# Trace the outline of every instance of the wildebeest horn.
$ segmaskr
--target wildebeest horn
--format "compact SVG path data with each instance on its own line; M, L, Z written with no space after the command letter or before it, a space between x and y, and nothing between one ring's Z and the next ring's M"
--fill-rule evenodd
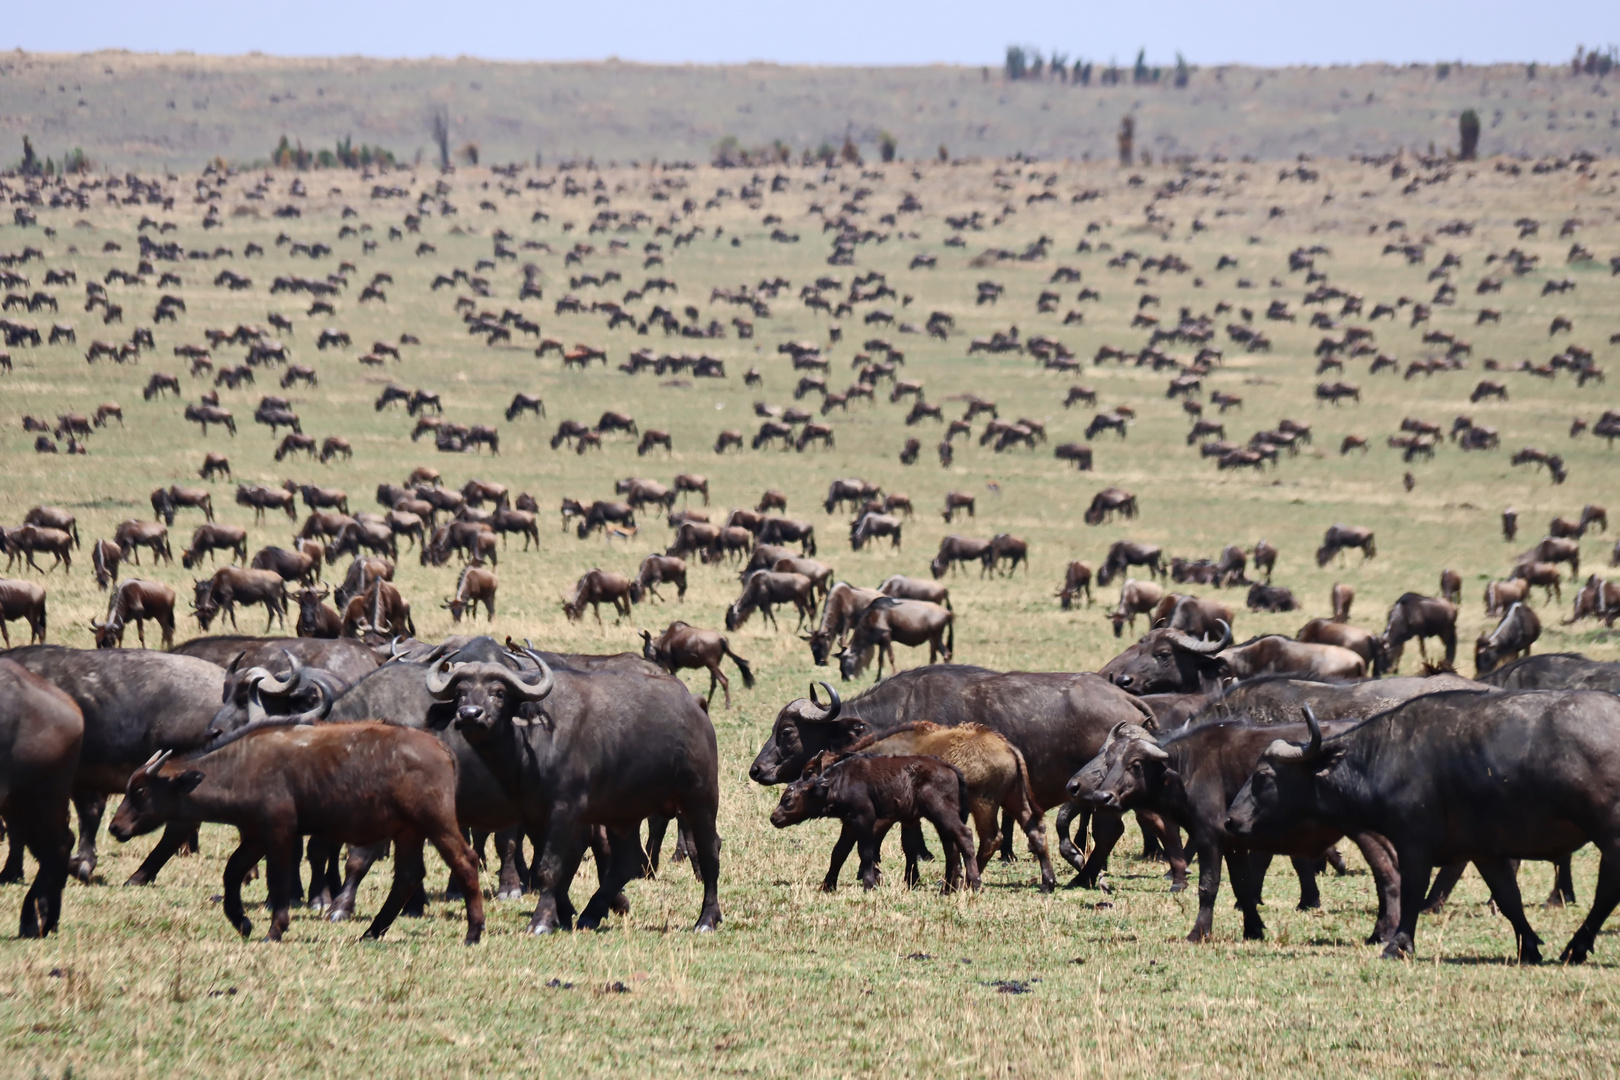
M1283 740L1276 740L1268 747L1263 756L1275 760L1296 761L1307 764L1320 756L1322 747L1322 731L1310 705L1304 705L1302 710L1310 737L1305 746L1295 746Z
M836 690L828 682L822 681L818 684L825 689L829 696L829 705L823 708L816 696L816 684L812 683L809 689L810 703L821 710L821 716L807 715L806 719L818 722L830 722L838 717L841 711L841 700Z
M1212 655L1223 650L1232 644L1233 637L1230 625L1223 620L1217 620L1222 629L1222 637L1216 642L1195 638L1183 631L1175 629L1165 629L1165 635L1178 648L1193 652Z

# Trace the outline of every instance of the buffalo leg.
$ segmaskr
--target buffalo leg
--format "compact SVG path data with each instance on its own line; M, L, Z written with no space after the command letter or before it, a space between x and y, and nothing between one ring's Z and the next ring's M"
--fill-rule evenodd
M1101 876L1106 870L1108 858L1117 842L1124 834L1124 826L1121 814L1117 811L1097 811L1093 816L1092 832L1093 846L1091 853L1077 876L1069 883L1069 887L1099 888Z
M1555 879L1552 890L1543 906L1551 908L1557 908L1576 901L1571 872L1571 857L1567 855L1554 861Z
M1045 828L1040 816L1034 812L1023 792L1019 791L1009 795L1008 805L1002 809L1005 817L1016 821L1024 831L1031 852L1035 857L1041 869L1040 892L1049 893L1055 889L1056 879L1050 858Z
M1349 869L1342 854L1335 845L1330 845L1323 853L1322 860L1334 869L1335 876L1342 877L1348 875Z
M0 873L0 884L19 884L25 879L24 853L25 846L19 838L11 819L8 817L3 819L10 833L10 846L7 859Z
M1400 875L1396 865L1394 849L1384 837L1374 833L1361 833L1350 837L1357 844L1373 876L1379 900L1377 916L1373 932L1366 940L1366 944L1381 944L1387 942L1393 934L1399 918L1400 890Z
M965 865L965 874L968 886L976 892L982 887L977 860L972 858L972 837L960 816L954 812L940 813L925 811L925 815L934 826L939 836L946 859L944 893L955 892L960 886L959 861Z
M1516 874L1517 867L1508 860L1500 858L1474 859L1474 864L1489 887L1498 908L1514 928L1517 941L1518 960L1522 964L1538 964L1542 961L1539 947L1541 940L1526 920Z
M1144 860L1162 860L1164 856L1164 849L1157 832L1151 828L1149 822L1140 812L1137 817L1143 843L1142 852L1140 858Z
M1318 872L1317 861L1313 858L1293 857L1291 862L1299 883L1300 897L1296 910L1303 911L1321 909L1321 899L1317 881Z
M68 822L68 800L64 791L54 792L14 792L35 804L12 817L13 846L19 848L25 845L38 861L38 871L23 901L19 927L19 938L37 938L49 935L58 926L62 892L68 876L68 858L74 841Z
M1070 826L1075 817L1079 819L1079 837L1083 845L1090 818L1090 812L1085 806L1077 801L1067 801L1060 807L1055 822L1055 829L1059 842L1058 849L1062 858L1077 871L1083 870L1084 852L1070 839Z
M1265 936L1265 927L1259 913L1264 876L1271 860L1269 855L1250 852L1232 852L1227 855L1227 864L1231 879L1232 887L1243 916L1243 936L1245 940L1263 940Z
M354 914L358 890L366 875L375 862L388 853L388 842L384 841L374 845L360 847L350 846L345 865L345 877L339 893L333 898L328 916L331 921L343 921Z
M1011 863L1016 861L1016 854L1013 841L1016 815L1004 812L1001 818L999 845L999 852L1000 862ZM981 871L985 868L982 858L980 864Z
M196 832L197 826L193 823L175 821L166 826L157 844L126 882L125 885L141 885L150 884L164 865L189 842Z
M1214 903L1220 886L1222 854L1217 843L1201 836L1196 844L1196 854L1199 872L1198 891L1198 912L1187 940L1194 943L1208 941L1212 933Z
M565 910L568 888L577 870L589 840L586 828L554 811L536 842L536 856L534 870L534 883L540 897L529 926L529 933L545 934L560 930L571 930L574 921L570 903Z
M521 828L514 826L495 832L495 845L500 860L499 867L498 889L495 896L496 900L518 899L523 895L528 874L523 854L523 833Z
M616 829L609 832L609 854L605 863L598 857L599 887L588 902L576 923L580 930L597 930L606 918L617 897L621 896L624 885L639 876L645 856L640 846L640 829L638 824L630 829Z
M1434 868L1432 859L1426 851L1397 848L1396 862L1400 872L1400 912L1396 932L1386 944L1382 956L1386 959L1398 959L1410 956L1414 953L1414 938L1418 916L1422 909Z
M393 848L394 877L389 892L382 906L362 937L368 939L381 938L417 892L421 889L425 874L423 855L423 840L419 837L402 837L395 837Z
M655 879L659 868L662 846L670 819L664 815L654 814L647 817L648 836L645 850L646 860L642 876L649 879Z
M1603 924L1620 900L1620 848L1612 840L1601 849L1601 859L1592 909L1561 954L1561 961L1573 964L1583 963L1592 949L1595 939Z
M311 910L326 911L332 906L334 896L342 889L342 878L337 866L342 847L318 837L310 837L307 847L307 859L310 870L310 884L307 896L307 905Z
M241 897L241 889L247 873L263 856L263 849L243 839L228 859L223 878L223 912L233 928L245 939L252 933L252 924L245 914Z
M592 826L588 831L590 846L597 871L599 883L607 876L613 863L614 851L624 845L614 842L612 833L604 826ZM623 894L622 889L612 897L612 910L620 914L628 914L630 908L628 900ZM638 853L643 855L640 846L639 824L633 839Z
M1423 903L1423 914L1436 914L1440 912L1467 867L1467 862L1459 862L1441 867L1430 890Z
M452 827L437 835L429 837L435 849L450 868L465 899L469 930L463 944L471 945L479 942L485 925L483 899L480 887L478 861L475 853L458 830Z
M89 884L97 861L96 852L96 841L105 807L106 797L102 792L80 790L75 792L72 798L79 823L79 834L77 850L69 861L70 872L82 882Z
M1013 820L1011 813L1003 814L999 825L997 818L997 807L983 800L974 800L970 805L970 813L978 836L977 851L973 858L981 873L986 868L997 848L1002 847L1002 857L1006 859L1006 846L1001 843L1001 834L1007 830L1003 826L1010 826Z
M690 803L681 811L679 822L690 831L692 857L697 874L703 884L703 898L699 918L694 928L696 932L710 932L716 929L723 919L718 899L718 883L720 872L721 839L716 828L717 794L700 803Z
M1175 893L1183 891L1187 888L1187 860L1179 829L1176 825L1154 812L1139 810L1136 815L1145 840L1153 836L1160 850L1159 856L1169 864L1168 875L1171 881L1170 892Z
M459 834L472 851L476 867L486 865L484 850L488 839L489 832L460 829ZM444 897L446 901L466 900L465 894L459 874L452 866L449 871Z
M822 891L827 892L836 891L838 879L842 868L855 844L855 835L849 824L844 824L832 852L829 867L822 884Z

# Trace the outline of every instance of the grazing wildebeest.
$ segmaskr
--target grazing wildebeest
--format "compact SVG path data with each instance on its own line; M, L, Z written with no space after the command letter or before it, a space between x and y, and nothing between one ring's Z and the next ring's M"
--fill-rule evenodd
M1562 572L1556 564L1549 562L1520 562L1514 566L1510 579L1524 581L1528 587L1543 587L1549 601L1561 599Z
M800 544L803 554L814 558L817 552L813 523L780 517L770 517L765 519L757 535L759 543L773 545Z
M1251 611L1286 612L1297 610L1300 605L1290 589L1279 586L1256 583L1251 586L1245 602Z
M496 575L475 559L462 568L453 596L447 597L443 605L450 612L453 623L459 623L464 613L470 612L472 619L476 618L477 605L483 604L488 621L493 621L495 597L498 585Z
M30 644L45 644L47 628L46 590L35 582L18 580L0 579L0 638L4 639L6 649L12 648L6 623L20 619L26 620L30 629Z
M135 623L141 647L145 649L144 624L147 620L155 621L161 631L162 648L172 649L175 626L174 613L176 593L168 584L138 579L126 579L112 592L105 620L99 623L92 619L90 623L97 649L121 648L124 630L129 622Z
M1508 580L1489 581L1484 592L1485 615L1490 616L1503 614L1512 604L1524 601L1528 596L1531 585L1527 579L1521 577Z
M533 413L537 418L544 417L546 413L544 402L539 396L518 392L514 396L505 413L505 417L509 423L514 420L525 411Z
M891 538L891 548L898 550L901 546L903 522L897 517L883 513L870 512L863 514L850 528L850 541L853 550L860 551L869 540L885 536Z
M1026 541L1007 533L1001 533L991 538L990 547L984 557L986 565L994 572L1004 561L1007 565L1004 572L1011 577L1021 562L1028 574L1028 545Z
M55 560L49 570L62 566L65 573L71 570L71 552L75 542L72 535L59 529L28 525L11 528L0 528L0 543L8 557L8 570L21 557L31 569L40 570L34 560L35 553L50 553Z
M698 493L702 495L704 506L709 505L709 486L708 479L703 475L682 473L676 475L673 482L675 491L685 497L691 493ZM785 499L781 509L785 510Z
M1517 511L1512 508L1508 508L1503 511L1501 520L1503 539L1511 543L1516 539L1517 527Z
M1541 629L1540 621L1532 609L1521 602L1513 605L1489 634L1481 634L1477 639L1475 652L1476 678L1485 676L1507 661L1515 660L1528 656L1534 643L1539 637Z
M1093 464L1093 451L1090 446L1071 442L1057 445L1054 450L1054 456L1059 460L1071 462L1080 471L1091 471Z
M267 612L266 634L277 620L285 625L286 602L285 581L273 571L246 569L228 565L216 572L212 578L195 581L193 611L201 627L206 632L216 615L222 612L230 618L233 628L237 627L235 605L263 604Z
M92 565L98 588L104 590L117 581L119 569L123 556L123 551L115 541L100 540L92 545Z
M277 547L265 547L255 554L249 565L253 569L274 571L286 581L308 583L318 578L324 551L322 545L315 541L303 541L298 544L298 550L289 550Z
M182 551L181 561L184 568L189 569L199 566L204 555L208 556L212 563L215 551L224 550L231 552L233 558L245 563L247 559L247 530L243 527L205 523L194 530L190 548Z
M972 857L972 837L966 825L969 808L969 791L961 770L934 756L877 756L861 754L829 762L820 755L809 764L806 775L789 783L770 819L779 829L814 818L834 817L844 825L822 888L832 892L851 848L858 848L862 885L869 890L878 884L878 862L882 839L894 824L900 823L907 864L904 881L913 888L919 879L917 867L921 820L932 822L938 833L945 860L945 892L959 889L960 869L965 862L968 887L977 890L980 886L978 863Z
M1373 531L1362 527L1350 527L1334 524L1325 531L1322 543L1316 552L1316 562L1319 567L1324 567L1346 548L1357 548L1362 551L1364 560L1375 557L1376 553L1375 539Z
M830 484L827 497L823 503L825 512L831 514L844 506L852 510L860 508L870 499L876 498L882 495L882 487L857 477L848 479L836 479Z
M803 574L778 572L767 570L757 570L747 574L740 597L727 609L725 624L728 631L734 631L741 627L756 608L760 610L763 617L779 629L773 610L774 605L793 603L799 616L796 630L802 628L806 620L814 617L816 604L814 582Z
M942 514L944 522L948 524L952 522L958 510L965 510L969 517L976 517L976 501L974 496L958 491L951 491L945 495L945 508Z
M1128 541L1116 541L1109 548L1103 564L1097 574L1097 585L1106 586L1117 576L1132 566L1145 566L1153 576L1168 580L1168 573L1162 561L1162 550L1159 546Z
M1571 580L1578 579L1580 560L1580 545L1578 539L1562 538L1549 536L1540 541L1535 547L1523 553L1515 560L1517 564L1536 562L1553 563L1567 562L1571 568Z
M1262 537L1255 545L1252 552L1256 571L1265 573L1267 583L1271 582L1277 556L1277 548Z
M736 664L746 688L753 689L755 681L750 664L731 651L728 640L717 632L692 626L684 621L674 621L655 639L645 630L640 632L644 642L643 657L674 675L682 668L706 669L712 678L705 704L710 704L717 684L724 689L725 708L730 709L729 681L721 669L721 660L728 657Z
M819 626L809 634L800 636L809 644L814 662L818 666L826 666L834 643L843 647L857 617L875 599L884 594L878 590L857 588L845 582L837 582L827 593Z
M855 619L849 644L840 655L840 670L842 678L847 681L861 674L869 663L875 650L877 658L876 680L881 681L884 656L887 655L891 669L898 670L892 644L897 640L903 645L914 647L927 643L930 649L929 663L950 662L954 651L954 613L940 605L923 601L902 600L884 595L869 604Z
M1404 644L1409 640L1417 638L1423 660L1427 662L1425 638L1438 636L1444 645L1444 663L1449 666L1455 661L1457 605L1444 600L1409 592L1402 595L1390 609L1383 638L1390 671L1398 671Z
M1611 626L1616 618L1620 616L1620 583L1610 582L1592 574L1576 595L1571 616L1562 623L1567 626L1588 616L1603 618Z
M70 695L9 659L0 659L0 810L16 850L26 847L39 863L36 875L23 899L19 924L19 938L44 938L58 927L62 890L69 874L73 835L69 823L69 807L84 740L85 719ZM22 870L21 857L15 859L18 881Z
M948 588L936 581L894 575L882 582L878 587L878 591L883 595L899 599L924 601L939 605L949 610L951 606Z
M1083 561L1076 560L1070 562L1066 568L1064 584L1057 596L1060 600L1062 610L1071 610L1073 598L1084 592L1088 608L1093 601L1091 586L1092 570L1089 564Z
M755 513L764 514L773 510L785 513L787 509L787 496L777 489L768 489L762 495L754 509Z
M295 632L299 638L337 639L343 634L343 619L336 609L323 602L330 593L330 586L323 584L316 588L302 588L294 597L299 606L299 614L296 623Z
M1342 623L1348 621L1351 608L1355 598L1355 591L1353 587L1335 581L1330 593L1330 604L1332 611L1332 621Z
M207 452L204 462L199 471L199 475L203 480L213 481L221 472L228 480L232 478L230 465L226 456L215 452Z
M475 854L462 835L455 812L456 762L452 754L435 735L381 722L363 723L256 727L226 736L169 766L170 751L158 753L130 777L124 798L109 830L122 841L172 822L215 822L237 827L240 843L225 865L223 909L232 926L246 938L253 928L243 911L240 888L247 871L264 858L272 912L266 940L280 941L289 923L304 832L333 844L373 845L386 840L394 844L395 879L365 937L378 938L384 934L424 878L423 843L432 843L461 887L468 914L467 944L478 943L485 922Z
M930 564L932 574L936 580L943 578L948 570L954 572L958 564L976 561L981 563L981 578L988 573L993 565L990 561L991 541L953 534L942 539L938 552Z
M1128 519L1134 519L1138 514L1136 498L1133 494L1117 487L1110 487L1097 492L1084 514L1084 522L1089 525L1100 525L1117 513Z
M1488 884L1497 907L1514 926L1520 963L1540 962L1539 939L1526 921L1512 859L1560 859L1590 841L1611 865L1601 866L1593 908L1562 953L1564 963L1583 963L1603 922L1620 900L1620 883L1612 863L1620 835L1615 788L1620 776L1620 707L1613 695L1565 691L1505 692L1452 691L1419 697L1325 741L1313 715L1306 713L1309 738L1302 746L1280 740L1272 744L1228 810L1227 828L1241 840L1260 840L1313 825L1325 832L1376 832L1392 844L1400 872L1400 916L1397 930L1384 949L1387 957L1408 956L1434 868L1472 860Z
M121 557L131 559L136 565L140 564L137 549L142 546L149 548L154 559L161 558L172 564L172 555L168 541L168 528L157 522L147 522L132 519L121 523L115 530L115 541L119 547Z
M591 606L597 622L601 625L600 604L607 601L616 613L616 622L631 615L631 580L624 575L593 568L580 578L571 595L563 598L563 609L570 622L581 620L586 604Z
M1334 645L1348 649L1362 657L1373 677L1382 676L1385 666L1384 644L1379 636L1365 629L1352 626L1345 622L1319 618L1308 621L1296 634L1296 640L1307 643Z
M1304 725L1266 723L1240 718L1195 723L1162 737L1133 723L1120 724L1110 734L1100 753L1071 779L1068 794L1094 809L1151 809L1186 829L1199 865L1198 912L1187 940L1198 943L1210 939L1222 857L1231 869L1232 887L1243 914L1245 940L1263 940L1265 928L1258 911L1261 886L1273 852L1292 855L1301 886L1301 911L1321 906L1312 863L1335 837L1271 838L1258 851L1237 843L1226 828L1227 806L1249 777L1261 755L1278 737L1305 735ZM1398 878L1387 848L1375 836L1355 835L1379 888L1379 917L1370 941L1383 942L1392 931ZM1359 718L1328 721L1333 734L1359 723Z

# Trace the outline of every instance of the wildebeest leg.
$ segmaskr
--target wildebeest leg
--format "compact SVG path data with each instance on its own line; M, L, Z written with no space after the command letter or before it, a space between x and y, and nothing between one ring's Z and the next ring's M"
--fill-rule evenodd
M1083 869L1084 853L1070 838L1070 824L1077 816L1079 820L1079 836L1083 844L1091 813L1079 801L1067 801L1060 807L1055 823L1055 830L1058 837L1060 854L1077 872Z
M828 871L822 883L822 892L832 892L836 890L838 878L841 870L856 842L855 833L848 823L844 823L832 852Z
M263 856L262 848L242 838L238 847L228 858L223 878L223 912L230 923L245 940L252 932L252 923L245 915L241 898L241 888L246 874Z
M69 863L70 873L82 882L88 884L96 864L96 841L105 807L106 798L104 792L79 790L74 792L72 799L79 824L79 836L77 848Z
M724 697L725 707L728 711L732 707L729 692L729 681L721 671L718 662L711 660L707 665L711 675L711 684L709 689L707 701L712 704L712 697L717 684L724 688Z
M1562 907L1565 903L1573 904L1576 898L1573 886L1571 870L1571 857L1567 855L1554 861L1555 877L1553 888L1543 906L1553 908Z
M12 792L17 800L13 805L28 803L11 817L13 846L20 849L25 845L38 861L38 871L23 901L19 927L19 938L42 938L57 928L61 903L61 896L68 874L68 858L74 842L69 823L67 793L59 789L53 792Z
M721 839L716 829L717 793L705 791L701 799L688 800L677 819L683 830L689 830L691 835L690 848L695 869L703 885L703 899L698 921L693 928L698 932L710 932L717 928L723 918L718 900L718 883L720 868Z
M415 893L419 892L426 872L423 857L423 839L413 836L395 837L393 851L394 877L388 894L378 913L362 937L368 939L376 939L383 936Z
M1601 858L1592 909L1561 954L1561 962L1577 964L1585 961L1604 922L1620 901L1620 846L1612 840L1600 846Z
M1424 899L1422 912L1426 914L1436 914L1441 910L1467 867L1467 862L1461 862L1441 867L1436 877L1432 888Z
M379 844L361 847L350 846L345 865L345 876L340 891L333 899L327 917L332 921L344 921L354 913L358 889L364 878L376 861L385 856L388 850L388 842L384 841Z
M1304 911L1318 909L1322 906L1317 881L1317 867L1315 859L1299 857L1293 857L1291 862L1299 882L1300 898L1296 910Z
M124 884L129 885L141 885L150 884L164 865L190 841L198 828L194 823L174 821L166 826L157 844Z
M1541 940L1526 919L1516 875L1517 867L1508 860L1499 858L1474 859L1474 864L1489 887L1497 907L1514 928L1517 940L1519 963L1524 964L1538 964L1542 961L1539 947Z
M1091 853L1076 877L1068 887L1104 888L1106 892L1110 890L1100 884L1100 879L1107 866L1108 857L1124 832L1124 824L1119 811L1096 811L1093 816L1092 829L1093 845Z

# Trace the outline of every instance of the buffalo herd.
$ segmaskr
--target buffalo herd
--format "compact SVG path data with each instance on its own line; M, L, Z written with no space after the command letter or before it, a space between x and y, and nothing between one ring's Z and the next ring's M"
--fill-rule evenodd
M1593 348L1568 342L1544 364L1481 359L1468 412L1444 423L1392 417L1384 440L1346 434L1332 458L1314 448L1311 417L1363 416L1382 381L1441 378L1467 368L1475 347L1434 324L1462 261L1451 253L1430 276L1442 290L1430 301L1364 299L1331 282L1332 250L1300 246L1274 268L1304 283L1291 297L1159 313L1161 292L1142 292L1130 320L1143 339L1081 355L1059 338L1058 292L1042 293L1047 333L1012 326L966 340L955 313L912 306L942 255L917 256L905 282L871 268L845 280L859 249L905 234L920 202L877 220L867 205L885 176L804 173L839 197L814 204L832 244L829 268L795 284L779 276L710 292L709 302L746 309L728 322L698 308L674 279L585 270L602 253L642 258L645 270L709 232L689 197L633 256L627 236L655 219L602 209L564 257L570 291L548 301L561 326L602 321L639 338L622 363L605 347L545 336L521 305L552 287L534 262L504 311L500 265L557 253L494 228L489 258L443 269L443 305L468 341L534 369L554 353L568 378L661 379L660 390L689 391L698 379L724 385L726 359L639 342L768 337L763 324L796 299L805 318L859 319L877 336L844 345L845 321L825 326L824 339L750 345L746 387L781 376L793 402L755 404L709 444L681 424L502 385L500 420L475 424L461 387L422 387L381 377L406 368L422 341L409 331L367 343L358 330L296 323L281 313L195 332L172 348L191 380L206 380L192 400L180 375L153 372L140 408L207 442L187 467L205 486L167 482L116 502L152 510L81 538L78 506L42 503L0 531L7 568L53 582L89 565L106 612L88 623L93 650L48 644L47 589L39 580L0 578L0 813L12 844L1 881L37 873L24 897L19 932L37 938L58 928L70 878L89 883L108 794L122 798L109 824L118 842L160 834L130 881L151 883L206 823L235 829L220 909L236 933L252 932L241 891L262 863L271 940L282 940L294 906L353 914L363 877L380 858L393 858L391 885L365 936L378 937L401 915L421 915L428 889L425 844L449 869L445 895L465 907L467 945L479 942L486 920L478 868L492 836L501 899L533 896L533 934L602 926L655 871L671 823L702 891L694 927L719 927L721 756L710 709L733 708L728 665L756 691L758 670L733 649L733 636L796 633L806 668L874 685L848 696L822 680L779 707L747 775L761 787L781 787L770 821L778 829L825 817L841 824L821 888L836 889L852 851L866 889L882 881L881 844L897 824L911 888L931 856L922 823L933 827L945 891L976 890L1019 831L1039 868L1034 888L1056 890L1045 811L1076 888L1106 889L1109 862L1132 814L1176 892L1198 883L1189 941L1212 937L1224 867L1247 940L1263 937L1262 888L1272 858L1288 858L1305 908L1321 905L1317 876L1352 843L1369 869L1377 910L1367 941L1411 956L1421 914L1438 910L1471 862L1488 886L1522 963L1542 957L1520 895L1519 860L1554 863L1554 899L1572 903L1571 855L1589 842L1599 851L1596 891L1586 920L1559 955L1579 964L1620 899L1620 664L1535 651L1545 629L1532 590L1557 604L1574 591L1569 619L1613 629L1620 590L1597 571L1581 577L1582 542L1608 528L1606 509L1593 503L1552 520L1481 598L1491 627L1474 641L1473 678L1457 673L1466 576L1450 565L1431 594L1406 584L1373 628L1353 625L1355 586L1336 581L1325 599L1273 579L1284 566L1353 577L1383 568L1403 537L1335 521L1313 549L1285 552L1253 532L1199 549L1127 533L1174 511L1116 467L1203 468L1222 485L1272 482L1301 459L1351 469L1381 445L1419 472L1440 454L1495 455L1557 488L1571 465L1542 448L1502 452L1502 432L1475 419L1510 397L1506 374L1604 382ZM483 476L447 483L439 469L391 464L374 502L350 501L352 486L282 479L294 464L314 469L357 468L381 440L304 430L322 413L287 395L344 387L329 357L355 352L364 418L396 425L391 450L426 439L443 462L558 460L573 484L598 457L656 462L714 454L707 474L685 471L559 493L555 506L564 543L606 546L601 562L553 576L567 624L625 637L639 607L686 602L690 577L723 575L730 603L658 631L638 630L641 648L601 655L479 635L513 560L558 560L537 496ZM1169 450L1143 451L1160 415L1077 383L1049 396L1086 441L1047 443L1061 417L1004 413L976 392L946 395L904 335L926 336L987 365L1034 361L1032 378L1111 366L1165 391L1154 405L1176 418ZM857 474L815 481L821 516L788 512L802 485L724 489L737 457L807 475L816 463L843 459L853 407L885 413L888 455L913 476L932 469L911 429L937 432L941 468L962 452L1010 464L982 489L912 497ZM1107 622L1118 643L1093 671L1003 671L957 662L993 619L966 593L993 584ZM1078 497L1069 533L1095 554L1064 553L1056 595L1030 586L1031 542L980 518L1018 527L998 506L1033 454L1069 484L1107 470L1114 481ZM1209 384L1280 346L1265 328L1307 317L1321 335L1297 409L1247 437L1235 433L1244 397ZM77 455L124 436L126 413L116 402L22 419L39 452ZM310 316L336 319L352 283L373 304L402 293L390 273L334 272L261 281L271 298L307 296ZM85 285L85 315L115 324L106 285L144 285L159 263L236 258L229 248L188 253L139 233L141 263ZM1074 251L1134 278L1134 288L1195 272L1180 256L1116 250L1093 222ZM115 375L158 354L153 330L95 342L82 359ZM0 180L16 201L83 208L90 180ZM422 233L423 217L455 217L452 199L475 189L439 177L389 234ZM833 567L846 534L853 557L926 562L930 573L846 581ZM219 189L282 198L265 179L217 166L194 178L217 228ZM1406 364L1380 349L1379 319L1409 319L1425 348ZM1415 265L1438 243L1388 221L1385 254ZM1056 240L988 251L974 269L1048 259ZM750 210L791 188L783 174L739 181ZM1160 204L1221 177L1192 165L1153 195ZM1576 418L1569 437L1620 438L1620 413ZM1235 624L1291 613L1301 629L1243 639ZM186 300L165 293L152 318L184 338ZM281 522L283 547L216 518L252 511L253 529ZM587 853L597 889L576 909L569 890ZM36 328L6 322L9 349L45 347ZM1001 282L981 280L973 308L1011 303ZM254 282L234 269L212 275L216 288L251 295ZM284 232L277 244L302 259L334 255ZM412 612L416 568L444 579ZM1517 249L1488 262L1529 274L1535 258ZM936 506L950 533L916 553ZM995 168L999 190L1030 180L1024 165ZM947 218L958 249L983 216ZM416 260L442 267L434 242L413 237ZM201 637L175 642L186 600ZM521 166L488 171L509 198ZM1045 285L1078 284L1074 265L1051 270ZM682 670L708 673L701 696L677 677ZM668 168L658 204L686 189ZM8 275L45 253L3 255ZM1520 515L1502 515L1503 536L1516 546ZM901 669L896 643L928 661ZM371 200L383 212L395 190L378 184ZM1444 223L1438 237L1467 235L1471 223ZM1336 376L1358 360L1371 383ZM255 380L274 377L282 393L260 393Z

